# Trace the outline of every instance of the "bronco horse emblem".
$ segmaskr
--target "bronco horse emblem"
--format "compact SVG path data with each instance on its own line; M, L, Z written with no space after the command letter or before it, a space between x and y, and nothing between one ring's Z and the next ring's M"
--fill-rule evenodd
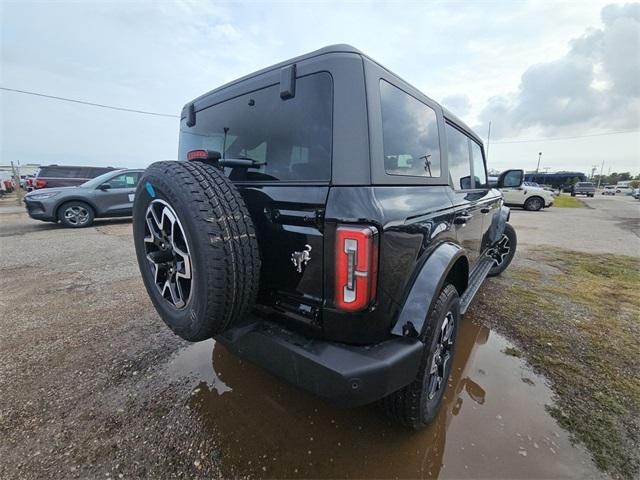
M310 253L312 249L311 245L305 244L304 251L296 251L291 254L291 260L295 267L298 273L302 273L303 265L305 265L311 260Z

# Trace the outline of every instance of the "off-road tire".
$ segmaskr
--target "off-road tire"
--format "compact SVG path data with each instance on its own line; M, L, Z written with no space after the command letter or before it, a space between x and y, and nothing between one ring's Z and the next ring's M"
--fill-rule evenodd
M87 203L77 200L72 200L63 204L58 208L57 213L58 220L65 226L71 228L83 228L91 226L93 224L95 217L94 209ZM81 223L77 222L73 223L65 214L69 208L76 208L83 209L86 213L86 219Z
M219 168L199 162L164 161L155 163L148 167L138 184L133 209L133 234L138 263L146 289L160 317L177 335L189 341L205 340L225 331L250 311L254 304L259 285L260 263L258 244L253 223L239 191ZM181 225L189 252L192 278L188 298L180 309L162 294L156 284L153 264L148 259L144 237L148 232L147 215L149 205L155 200L165 202L172 208Z
M535 196L527 199L524 204L524 209L530 211L537 211L541 210L544 206L544 200L540 197ZM573 193L572 196L576 196Z
M498 264L493 266L489 271L488 276L496 276L501 274L510 264L515 255L517 246L517 236L515 230L511 224L507 223L504 230L503 235L497 243L499 243L505 235L508 239L510 249L508 254L505 256L503 261Z
M418 430L429 424L438 413L448 382L453 363L455 351L455 341L461 320L458 291L452 284L446 284L441 291L426 322L424 331L421 336L421 340L424 344L422 358L416 379L408 385L382 399L381 405L386 414L395 421L405 426ZM448 312L452 313L455 320L451 356L448 362L448 367L442 381L442 385L437 395L429 401L427 391L431 368L442 325Z

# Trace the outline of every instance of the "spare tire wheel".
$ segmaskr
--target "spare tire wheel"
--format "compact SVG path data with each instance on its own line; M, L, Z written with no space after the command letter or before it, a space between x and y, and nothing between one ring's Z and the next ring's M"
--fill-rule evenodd
M138 184L133 209L133 234L138 263L145 286L154 306L162 319L178 336L190 341L198 341L210 338L228 329L252 308L258 291L260 260L254 225L239 191L220 169L200 162L162 161L148 167Z

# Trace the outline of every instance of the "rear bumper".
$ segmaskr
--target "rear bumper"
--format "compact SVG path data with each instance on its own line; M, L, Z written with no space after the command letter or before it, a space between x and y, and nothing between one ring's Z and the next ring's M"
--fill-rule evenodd
M371 403L395 391L412 382L417 374L421 358L423 344L419 340L402 337L396 337L378 344L366 346L354 346L308 338L292 332L278 325L254 317L254 321L227 331L216 339L237 355L259 365L287 381L311 392L339 406L350 407Z

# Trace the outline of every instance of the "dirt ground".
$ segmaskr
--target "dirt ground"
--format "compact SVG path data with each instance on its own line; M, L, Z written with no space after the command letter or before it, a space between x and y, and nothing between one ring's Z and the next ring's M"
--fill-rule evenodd
M76 231L31 220L9 199L0 200L0 448L0 478L266 477L271 478L421 477L464 478L491 477L529 478L629 476L629 471L599 462L595 447L556 411L568 412L554 372L526 356L527 337L508 328L514 303L494 301L516 283L530 281L532 264L545 275L558 269L556 257L546 258L535 249L545 244L587 253L620 252L638 257L640 202L621 197L613 199L589 199L592 208L548 210L536 213L514 210L512 221L518 230L521 247L515 263L504 278L487 282L460 331L452 378L440 414L430 427L416 434L391 425L375 406L346 410L337 409L272 377L257 367L237 359L213 341L190 344L174 336L158 318L147 297L137 271L129 220L98 221L94 227ZM633 438L625 438L612 453L633 460ZM629 405L623 401L612 407L602 399L594 400L603 411ZM565 297L544 291L551 304ZM562 308L559 318L574 318ZM579 223L579 233L569 227ZM537 313L523 311L533 319Z

